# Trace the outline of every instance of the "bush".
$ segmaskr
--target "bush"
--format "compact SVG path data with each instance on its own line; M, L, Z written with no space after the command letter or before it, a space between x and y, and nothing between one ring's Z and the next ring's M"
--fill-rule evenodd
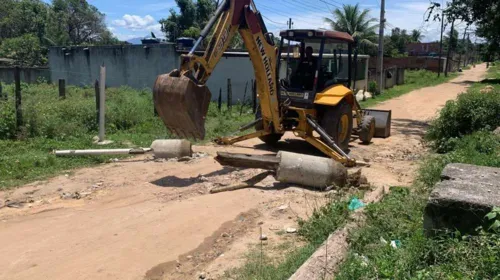
M470 90L469 92L459 95L456 101L448 101L445 106L441 111L438 118L432 122L427 134L427 139L431 141L432 146L439 152L443 153L448 151L453 150L459 138L477 131L484 130L489 131L493 130L500 125L500 89L489 93L482 93L477 90Z
M368 92L369 92L374 95L378 92L378 86L376 82L374 81L370 81L368 85Z
M16 118L14 105L12 102L4 101L0 101L0 139L10 139L15 138L16 134Z
M458 140L454 143L453 148L449 153L442 155L436 155L430 158L423 164L422 164L418 179L427 189L431 189L436 182L440 180L440 175L444 167L449 163L462 163L495 167L500 167L500 157L498 156L500 153L500 137L498 137L489 132L482 131L474 133Z

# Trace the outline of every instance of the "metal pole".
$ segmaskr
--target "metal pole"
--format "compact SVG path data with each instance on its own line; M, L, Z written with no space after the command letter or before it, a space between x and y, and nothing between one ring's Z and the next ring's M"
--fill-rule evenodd
M443 40L444 22L444 12L443 10L441 17L441 25L440 42L439 53L438 70L438 77L440 77L442 65L442 52Z
M106 69L104 65L103 64L100 68L100 79L99 86L100 84L99 97L99 106L100 104L99 111L99 142L100 142L104 141L105 135L105 85L106 73Z
M445 73L445 77L449 76L448 75L448 72L450 64L450 58L452 46L454 30L454 23L455 19L453 17L452 21L450 35L448 46L446 64ZM455 1L452 1L452 5L454 2Z
M462 52L460 52L459 55L458 67L460 67L461 66ZM467 26L464 31L463 42L465 45L464 41L465 43L465 37L467 33L467 30L468 26ZM458 46L458 41L457 44ZM465 56L465 53L464 54Z
M470 55L468 51L468 43L470 39L470 34L467 34L467 40L465 42L465 46L464 50L465 51L464 60L464 67L466 67L469 62L468 60L470 59Z
M378 57L379 61L378 65L379 81L379 94L381 94L383 90L383 81L384 77L383 72L383 64L384 40L385 10L385 0L381 0L380 18L379 31L378 53Z
M133 149L130 148L126 149L99 149L77 150L57 150L53 152L57 156L68 156L89 155L107 155L130 154L143 154L147 152L151 152L153 150L150 148L145 148Z
M379 93L380 95L383 91L384 87L384 74L383 76L384 70L383 61L384 43L384 39L385 7L385 0L381 0L380 18L379 29L378 55L378 61L377 65L379 76L379 84L378 82Z

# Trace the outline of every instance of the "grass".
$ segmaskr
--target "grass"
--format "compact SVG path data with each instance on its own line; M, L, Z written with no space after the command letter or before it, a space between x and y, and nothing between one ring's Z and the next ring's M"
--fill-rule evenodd
M347 220L349 213L347 208L348 204L348 200L336 198L332 202L325 205L316 210L308 220L299 220L299 229L298 233L302 242L298 245L291 244L287 243L279 249L279 255L284 257L278 258L269 256L266 252L268 249L263 246L257 246L250 251L243 266L229 271L225 272L224 278L228 279L255 280L271 280L288 279L315 251L326 239L330 233L343 226Z
M458 76L458 73L451 73L447 78L443 74L438 78L436 73L430 71L422 70L405 70L405 83L402 85L397 85L389 89L384 90L382 94L373 96L375 98L364 100L361 104L363 108L371 107L377 104L382 102L405 94L417 89L433 86L446 82Z
M483 128L458 136L444 154L433 154L423 161L413 189L399 188L392 188L390 193L379 203L370 205L366 208L367 217L366 224L362 229L351 236L352 243L348 257L335 279L500 279L500 232L494 230L488 231L489 227L479 230L477 235L462 235L458 232L452 233L444 233L435 237L425 237L423 230L423 213L429 194L436 182L440 180L440 175L445 165L454 162L465 163L486 166L500 167L500 138ZM481 83L472 86L468 93L464 94L473 96L479 88L483 88L487 84ZM467 109L470 111L481 111L484 104L480 102ZM394 240L399 240L402 246L396 249L385 243ZM493 68L489 73L489 78L500 78L500 72ZM431 131L439 123L440 119L450 117L446 114L442 114L431 126ZM455 106L450 102L445 108ZM485 219L485 223L492 222Z
M0 191L30 182L47 178L72 169L106 162L110 160L110 156L87 156L67 158L55 157L51 152L56 149L75 149L102 148L92 143L92 139L97 133L94 90L90 88L68 87L66 91L67 99L61 100L58 96L57 86L43 83L34 85L22 84L24 127L20 132L16 130L13 85L4 85L3 92L9 95L8 101L0 101L0 148L2 152L0 156ZM150 90L136 90L126 87L107 89L106 118L106 138L115 141L106 148L129 147L149 147L153 140L171 138L170 134L159 118L154 116L153 109L152 95ZM244 107L243 114L239 115L239 106L233 106L233 114L225 108L219 113L216 104L210 104L206 125L206 141L236 130L240 126L251 121L254 117L249 107Z

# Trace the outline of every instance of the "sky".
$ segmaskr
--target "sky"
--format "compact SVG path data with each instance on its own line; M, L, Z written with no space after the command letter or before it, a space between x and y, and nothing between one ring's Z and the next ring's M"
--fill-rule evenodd
M148 36L152 30L158 37L163 37L158 20L168 17L170 8L177 8L174 0L88 0L89 3L97 7L102 13L106 14L106 23L111 32L121 40L127 40L134 38ZM280 29L286 29L288 18L292 17L293 28L330 28L324 21L325 16L332 18L331 11L343 4L354 4L359 3L363 9L369 9L372 17L378 19L380 15L380 0L345 1L337 0L254 0L257 7L263 15L268 30L278 35ZM424 35L423 42L439 40L440 23L431 21L425 22L426 11L429 6L429 0L386 0L386 34L390 34L390 30L395 27L408 30L417 29ZM461 32L465 25L459 23L456 28Z

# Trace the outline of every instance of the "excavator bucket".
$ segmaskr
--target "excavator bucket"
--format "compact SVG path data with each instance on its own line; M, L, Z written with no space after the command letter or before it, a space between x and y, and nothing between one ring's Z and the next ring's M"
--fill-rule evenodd
M154 105L160 117L168 129L177 136L184 138L204 139L205 135L205 129L204 124L211 98L211 94L207 86L196 84L193 78L186 75L181 75L180 71L176 69L167 74L159 75L156 80L154 85L153 92Z

